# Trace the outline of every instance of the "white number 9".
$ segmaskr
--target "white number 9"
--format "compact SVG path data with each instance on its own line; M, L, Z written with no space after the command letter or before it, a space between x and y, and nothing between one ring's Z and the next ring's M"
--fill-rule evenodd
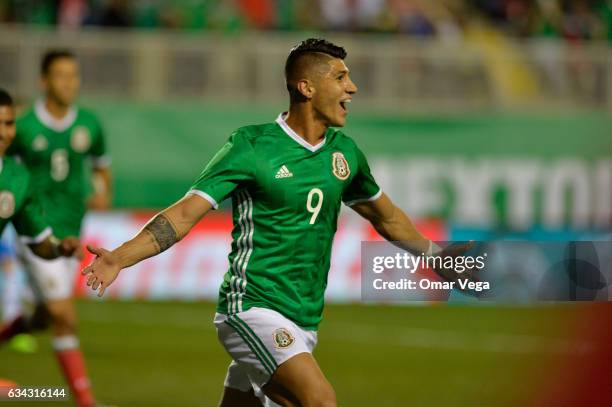
M307 208L308 212L312 213L312 215L309 224L314 224L322 206L323 200L323 193L319 188L314 188L309 191L307 201ZM316 194L318 197L317 201L316 206L313 206L313 198Z

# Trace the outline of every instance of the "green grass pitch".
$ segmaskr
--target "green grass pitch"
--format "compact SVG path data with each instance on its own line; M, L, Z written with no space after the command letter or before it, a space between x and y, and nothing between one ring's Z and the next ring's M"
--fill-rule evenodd
M573 306L515 307L453 305L408 306L327 305L319 334L319 344L314 354L335 388L340 406L427 406L522 405L538 392L538 377L545 374L551 363L574 352L566 321L575 318L578 308ZM219 399L229 358L217 340L212 321L215 306L209 303L80 301L77 305L80 318L80 336L96 395L101 401L122 406L215 406ZM49 343L49 334L38 335L41 347L38 353L29 355L15 353L4 347L0 349L0 377L13 380L23 386L64 386ZM35 406L58 406L71 404L35 402ZM14 405L25 407L27 403L21 402Z

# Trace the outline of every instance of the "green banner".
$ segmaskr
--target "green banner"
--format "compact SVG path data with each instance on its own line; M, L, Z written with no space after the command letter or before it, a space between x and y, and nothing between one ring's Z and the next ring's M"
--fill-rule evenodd
M554 225L609 224L609 210L600 207L611 203L612 116L597 112L547 113L502 113L491 111L480 114L451 114L443 116L382 115L360 110L358 106L352 111L345 132L354 138L370 159L375 173L390 196L417 216L441 216L462 223L485 226L502 225L527 227L539 223ZM183 195L204 166L233 130L241 126L272 121L285 106L217 105L194 103L171 103L156 105L111 101L87 101L86 105L99 113L107 132L115 175L115 206L130 208L152 208L165 207ZM586 193L589 199L580 199Z

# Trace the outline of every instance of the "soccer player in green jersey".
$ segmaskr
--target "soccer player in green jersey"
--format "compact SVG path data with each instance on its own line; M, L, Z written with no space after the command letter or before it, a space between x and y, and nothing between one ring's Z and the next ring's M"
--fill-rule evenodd
M333 239L341 204L345 203L369 221L385 239L405 242L405 248L416 253L431 253L434 244L419 233L405 214L381 190L373 178L365 156L352 139L336 128L344 126L348 112L348 106L357 90L344 61L345 49L323 40L310 38L292 49L286 62L285 75L290 97L289 110L270 123L239 128L207 165L186 196L154 217L137 236L111 251L102 248L88 247L97 257L82 273L88 275L87 282L101 296L122 270L167 249L184 237L206 213L228 197L232 198L234 227L232 233L233 240L229 257L230 267L221 285L215 323L220 341L233 360L228 369L221 406L257 406L265 396L284 406L336 406L336 396L312 354L322 313Z
M53 259L63 256L70 257L81 248L77 238L69 236L60 241L52 234L52 230L44 216L42 205L34 189L31 177L27 169L14 158L5 154L15 137L16 130L15 121L15 111L12 99L6 91L0 89L0 236L8 223L12 223L24 243L28 245L35 255L45 259ZM27 329L27 321L19 316L0 328L0 344Z
M41 65L41 82L45 97L36 102L32 108L17 120L17 134L10 153L18 155L30 171L34 188L38 191L47 218L58 237L80 236L81 224L87 208L106 209L111 201L109 160L106 152L104 135L99 121L93 113L75 105L80 85L79 63L71 52L62 50L51 50L44 55ZM26 248L18 246L25 270L40 287L40 294L51 315L51 326L54 334L53 345L64 374L76 397L78 406L90 405L93 401L88 380L78 380L87 375L76 332L76 317L72 297L78 263L73 257L48 261L37 258ZM91 162L91 180L88 166Z

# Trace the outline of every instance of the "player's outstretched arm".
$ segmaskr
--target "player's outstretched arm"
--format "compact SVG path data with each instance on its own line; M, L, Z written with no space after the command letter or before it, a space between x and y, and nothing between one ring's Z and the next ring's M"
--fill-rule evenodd
M149 221L145 227L133 238L112 251L88 246L88 250L97 256L93 262L82 271L83 275L88 275L87 284L94 290L100 288L98 296L102 296L109 285L114 281L121 270L162 252L166 250L184 237L191 229L212 207L208 201L197 195L189 194L168 208L159 213Z
M418 231L408 216L399 208L395 205L384 192L380 197L373 201L358 202L350 207L370 222L379 234L387 240L393 242L402 248L414 254L430 253L433 243Z
M379 234L399 247L416 255L425 254L430 255L435 254L444 257L449 256L454 257L463 255L474 246L473 242L452 244L442 249L418 232L414 225L406 214L399 208L393 204L386 194L383 193L380 198L374 201L359 202L350 207L365 218L370 221ZM436 269L435 272L446 280L454 281L462 275L452 269ZM467 278L475 278L469 271L462 274Z

